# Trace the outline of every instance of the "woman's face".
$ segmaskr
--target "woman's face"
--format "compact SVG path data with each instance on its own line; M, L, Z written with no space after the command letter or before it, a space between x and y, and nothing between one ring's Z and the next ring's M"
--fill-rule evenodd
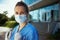
M27 13L24 6L16 6L15 9L15 15L20 15L24 14L27 15Z
M24 22L27 22L28 14L26 11L25 7L23 6L16 6L15 9L15 20L20 24Z

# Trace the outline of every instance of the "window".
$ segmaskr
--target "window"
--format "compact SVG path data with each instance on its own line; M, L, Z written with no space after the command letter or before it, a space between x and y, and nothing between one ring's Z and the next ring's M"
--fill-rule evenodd
M49 6L35 10L30 12L31 17L32 16L31 20L35 22L40 22L38 21L45 22L49 22L53 19L52 18L56 21L57 21L59 16L58 17L59 13L58 12L59 8L59 4L56 4ZM54 11L53 14L55 16L51 17L52 15L51 16L52 12L51 14L52 9Z
M38 10L33 10L35 11L31 11L30 14L32 17L31 21L32 20L34 22L38 22L39 21L38 14Z

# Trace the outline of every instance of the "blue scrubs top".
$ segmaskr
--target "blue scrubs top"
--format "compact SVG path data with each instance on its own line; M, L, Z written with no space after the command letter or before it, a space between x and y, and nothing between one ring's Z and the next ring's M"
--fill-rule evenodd
M23 29L19 31L19 32L21 36L21 40L39 40L38 35L38 33L36 29L32 24L28 23ZM12 32L10 38L10 40L14 40L14 36L17 31L18 31L19 25L15 27Z

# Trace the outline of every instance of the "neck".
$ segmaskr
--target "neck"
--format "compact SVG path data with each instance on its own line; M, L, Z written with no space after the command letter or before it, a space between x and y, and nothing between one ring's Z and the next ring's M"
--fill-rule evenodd
M24 27L26 27L24 26L28 23L27 22L23 22L25 23L19 24L19 30L20 30Z

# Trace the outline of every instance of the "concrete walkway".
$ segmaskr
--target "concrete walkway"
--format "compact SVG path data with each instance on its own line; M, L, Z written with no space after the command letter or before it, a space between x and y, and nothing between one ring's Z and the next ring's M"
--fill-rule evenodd
M11 28L3 27L0 26L0 40L4 40L5 37L5 33L9 31L10 29Z

